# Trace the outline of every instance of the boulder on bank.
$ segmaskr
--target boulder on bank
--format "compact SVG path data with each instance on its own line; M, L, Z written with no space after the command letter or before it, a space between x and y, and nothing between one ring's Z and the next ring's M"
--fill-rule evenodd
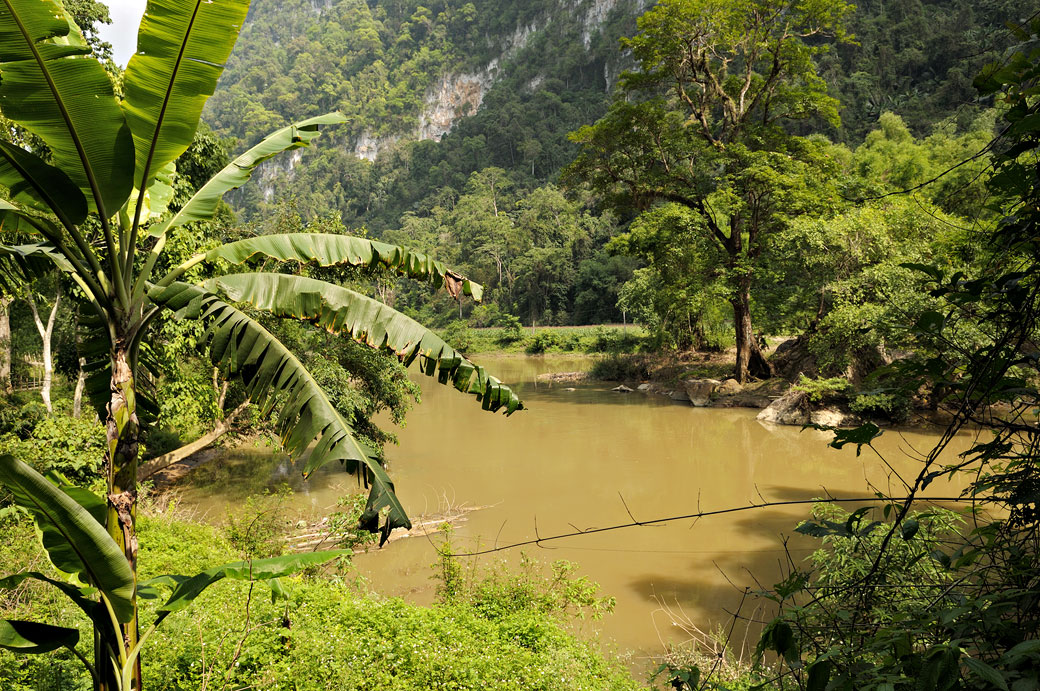
M713 406L723 408L743 408L764 409L768 407L772 401L768 396L759 393L743 391L735 394L718 396L712 403Z
M707 407L710 403L712 394L718 389L721 384L718 380L712 379L691 379L682 381L683 387L683 391L691 404L697 407Z
M873 371L892 362L893 358L882 346L867 346L856 349L849 354L847 366L843 369L834 367L821 367L816 358L809 348L810 334L803 334L787 340L777 346L771 358L771 362L776 373L791 383L796 383L803 374L809 378L842 376L857 385Z
M774 401L757 415L757 420L765 422L786 425L804 425L810 421L810 408L807 392L792 388L782 396Z
M735 378L729 378L722 382L716 391L721 395L733 395L743 391L743 387Z
M795 338L789 339L779 344L772 354L771 361L777 374L792 383L797 382L800 374L812 377L819 376L820 370L815 357L808 349L808 336L800 335Z
M847 424L847 415L841 411L835 408L821 408L823 409L813 410L810 414L810 423L818 425L832 427L838 427Z

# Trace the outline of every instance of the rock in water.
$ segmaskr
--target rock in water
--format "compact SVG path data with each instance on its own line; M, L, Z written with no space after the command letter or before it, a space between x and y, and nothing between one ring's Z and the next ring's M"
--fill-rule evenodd
M704 407L709 405L712 394L717 390L721 383L717 380L711 379L692 379L683 381L683 385L685 393L691 404L697 407Z
M764 422L788 425L803 425L808 423L810 419L810 412L807 392L791 388L782 396L774 401L765 409L758 414L757 419Z
M814 424L831 427L837 427L843 425L846 417L844 413L834 408L823 408L823 409L812 411L810 415L810 421Z
M634 390L622 384L610 390L612 391L622 393L629 393Z

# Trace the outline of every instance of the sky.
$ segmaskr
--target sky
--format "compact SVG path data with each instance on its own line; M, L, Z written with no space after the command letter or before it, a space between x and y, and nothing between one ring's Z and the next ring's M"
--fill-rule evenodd
M109 6L112 24L107 25L99 24L102 39L112 44L114 60L120 65L125 67L136 48L137 34L137 29L146 4L145 0L108 0L105 4Z

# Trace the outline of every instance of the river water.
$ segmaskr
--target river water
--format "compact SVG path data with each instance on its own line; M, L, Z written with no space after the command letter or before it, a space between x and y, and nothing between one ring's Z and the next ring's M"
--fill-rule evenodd
M875 443L879 453L829 449L825 433L758 423L755 410L698 408L656 396L614 393L608 383L548 385L534 381L539 373L583 370L592 363L587 358L502 356L479 360L517 390L529 408L508 418L484 412L472 398L420 376L423 401L409 413L406 426L397 430L399 445L388 450L391 477L410 517L441 512L447 507L481 507L457 525L453 539L457 550L475 550L585 529L774 501L793 501L825 496L867 497L877 489L901 494L898 474L911 480L936 435L919 432L889 430ZM810 507L789 505L581 536L524 548L527 555L544 562L566 559L618 601L613 615L582 626L637 661L687 637L684 627L692 623L703 630L728 622L741 601L743 588L773 584L788 558L801 561L815 543L792 532ZM242 451L196 469L187 479L182 501L219 520L226 505L240 502L248 494L286 482L294 487L293 506L312 515L329 512L342 492L356 489L356 481L336 469L321 470L304 483L290 463L267 450ZM436 561L434 543L441 538L418 535L354 559L372 590L425 604L434 598L431 564ZM939 480L928 489L931 496L955 496L959 489ZM518 560L520 550L514 549L479 560ZM951 444L950 457L970 442L965 436ZM746 599L740 614L751 617L756 603Z

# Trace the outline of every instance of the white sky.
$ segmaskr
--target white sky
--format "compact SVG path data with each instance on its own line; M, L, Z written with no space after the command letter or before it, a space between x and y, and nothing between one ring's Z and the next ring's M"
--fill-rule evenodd
M99 24L102 39L112 44L114 60L120 65L124 67L136 49L137 35L137 29L145 8L146 0L107 0L112 20L112 25Z

